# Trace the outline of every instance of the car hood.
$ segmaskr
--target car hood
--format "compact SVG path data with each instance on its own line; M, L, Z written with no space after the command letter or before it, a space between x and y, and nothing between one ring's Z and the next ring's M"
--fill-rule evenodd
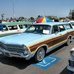
M45 35L41 34L37 34L29 33L21 33L23 34L18 34L7 36L0 38L0 42L2 42L6 44L14 44L23 45L30 46L36 44L38 42L39 44L39 42L44 40L45 39L46 39Z

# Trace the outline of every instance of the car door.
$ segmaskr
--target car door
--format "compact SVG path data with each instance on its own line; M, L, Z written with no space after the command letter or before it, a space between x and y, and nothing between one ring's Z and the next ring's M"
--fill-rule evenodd
M66 33L65 29L63 25L54 25L52 29L52 34L53 38L51 44L52 42L52 46L55 45L56 45L59 44L57 45L64 43L62 42L66 39L66 35L67 31Z

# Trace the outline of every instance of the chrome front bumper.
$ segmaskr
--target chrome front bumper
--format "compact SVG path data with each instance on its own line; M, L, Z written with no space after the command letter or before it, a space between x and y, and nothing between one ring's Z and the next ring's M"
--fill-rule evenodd
M14 57L25 58L27 60L29 60L32 56L33 58L33 54L29 53L26 55L22 53L12 52L8 51L4 49L1 49L0 47L0 53L5 56L10 57Z

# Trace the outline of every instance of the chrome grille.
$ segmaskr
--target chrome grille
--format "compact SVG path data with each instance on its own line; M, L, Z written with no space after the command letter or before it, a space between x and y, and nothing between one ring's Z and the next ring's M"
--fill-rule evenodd
M19 45L6 44L5 44L1 42L0 41L0 46L1 48L11 52L15 52L20 53L24 51L24 50L23 46Z
M23 46L17 45L6 44L7 49L6 47L6 49L11 52L19 52L17 53L22 52L24 51L24 50Z
M4 44L8 47L6 48L13 48L22 49L24 47L20 45L10 44Z

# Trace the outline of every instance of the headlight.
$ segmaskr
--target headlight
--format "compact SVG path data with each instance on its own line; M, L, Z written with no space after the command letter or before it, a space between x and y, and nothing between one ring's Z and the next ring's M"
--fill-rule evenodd
M27 47L25 46L24 45L24 50L23 54L26 55L28 55L29 52Z
M74 58L74 48L72 48L70 52L71 56L73 56Z

